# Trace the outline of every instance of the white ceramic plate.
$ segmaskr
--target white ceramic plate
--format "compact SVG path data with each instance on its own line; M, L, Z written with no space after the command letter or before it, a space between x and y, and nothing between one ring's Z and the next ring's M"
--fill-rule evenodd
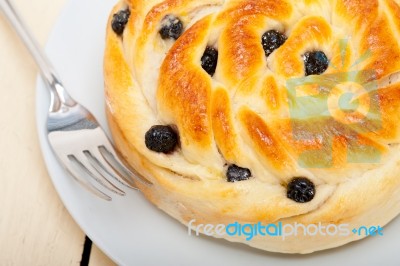
M140 192L131 191L124 197L117 197L111 202L106 202L91 195L65 173L56 160L47 142L45 131L45 119L49 101L47 90L39 78L37 89L37 120L41 146L50 176L62 200L74 219L88 236L110 257L119 265L250 265L291 265L295 262L297 266L326 265L400 265L400 229L400 219L396 220L384 228L384 236L367 239L335 249L308 255L285 255L263 252L246 246L212 238L188 236L186 227L177 222L147 202ZM103 126L107 126L104 112L103 81L102 71L105 30L108 14L115 1L111 0L70 0L54 29L47 46L47 52L72 96L91 110Z

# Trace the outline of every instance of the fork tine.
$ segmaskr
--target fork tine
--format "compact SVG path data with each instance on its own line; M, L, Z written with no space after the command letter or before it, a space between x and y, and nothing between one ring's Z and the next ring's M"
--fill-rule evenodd
M68 155L68 157L73 164L83 172L85 173L105 188L119 195L124 196L126 192L124 192L107 180L107 179L100 175L101 179L95 174L91 171L89 169L91 165L86 165L81 162L85 160L79 160L76 156L71 154L72 155Z
M139 190L136 185L134 180L130 177L133 176L127 171L128 170L115 162L115 159L111 152L110 153L104 145L98 146L98 150L101 155L101 157L105 163L109 167L123 180L118 180L118 181L127 185L133 188L134 189Z
M141 175L136 171L133 169L128 169L125 165L119 158L118 156L113 154L106 146L102 145L98 147L101 154L105 160L111 167L115 172L119 173L122 178L127 182L127 180L125 179L132 180L131 176L132 177L146 185L154 185L150 181Z
M98 173L108 180L112 178L112 179L125 186L132 189L138 189L134 184L126 183L116 176L117 172L113 171L113 170L104 159L99 151L97 149L94 151L90 151L86 150L82 152L85 154L89 161ZM126 177L120 176L123 180Z
M68 167L69 164L67 163L65 168L70 175L80 184L86 189L90 192L99 197L105 200L110 201L112 200L112 198L97 188L90 182L86 179L84 178L79 174L75 172L77 171L70 167Z

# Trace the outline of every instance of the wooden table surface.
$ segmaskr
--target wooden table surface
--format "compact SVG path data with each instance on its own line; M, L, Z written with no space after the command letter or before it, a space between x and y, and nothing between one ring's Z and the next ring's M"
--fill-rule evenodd
M85 235L70 216L60 200L50 180L41 153L39 145L35 119L35 84L38 71L32 59L4 18L0 16L0 80L1 92L0 103L1 109L0 118L0 170L0 265L77 265L81 263L85 239ZM38 0L34 1L20 0L12 0L16 8L39 42L43 47L51 30L67 0ZM90 250L89 265L114 265L114 263L93 244Z

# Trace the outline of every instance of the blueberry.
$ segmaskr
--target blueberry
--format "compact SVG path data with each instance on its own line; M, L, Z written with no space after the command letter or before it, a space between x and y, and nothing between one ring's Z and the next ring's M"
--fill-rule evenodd
M242 168L234 164L228 167L227 174L227 181L230 182L234 182L248 180L251 176L251 172L250 170L246 168Z
M169 153L173 151L176 147L178 143L178 136L176 132L169 126L159 125L155 125L148 130L145 135L145 143L147 148L153 151L160 153Z
M160 34L162 39L169 39L171 38L177 40L181 35L183 31L183 25L181 21L177 18L176 17L171 15L166 15L163 19L161 23L162 25L160 30L159 31Z
M320 51L312 51L314 52L309 52L304 55L305 70L305 74L306 76L313 75L319 75L323 73L327 70L329 63L329 61L327 57L324 52Z
M112 24L112 28L114 32L118 35L120 35L122 34L127 23L129 19L130 15L130 10L128 9L124 10L122 10L113 15Z
M287 197L299 203L303 203L311 201L314 198L315 194L315 185L308 179L304 177L295 177L295 178L291 180L287 187Z
M201 65L204 70L211 76L213 76L215 72L217 64L218 58L218 52L215 48L211 47L206 47L206 49L204 52L204 53L201 58Z
M275 30L269 30L262 35L262 45L265 52L266 57L268 57L273 51L277 49L284 44L287 39L287 37L282 33Z

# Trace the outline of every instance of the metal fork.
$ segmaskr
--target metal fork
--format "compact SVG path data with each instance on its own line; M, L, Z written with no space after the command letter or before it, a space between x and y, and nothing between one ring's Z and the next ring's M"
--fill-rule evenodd
M102 187L119 195L125 195L125 192L113 183L122 184L126 187L137 189L134 182L138 180L147 184L151 183L139 175L132 169L128 170L118 156L116 151L104 131L94 117L87 109L77 102L67 93L51 63L32 37L12 5L9 0L0 0L0 8L14 28L30 52L39 68L44 81L49 89L50 95L50 107L47 122L47 127L48 139L53 151L66 169L78 182L91 192L101 198L107 200L112 200L111 196L100 189ZM130 178L135 178L135 181Z

